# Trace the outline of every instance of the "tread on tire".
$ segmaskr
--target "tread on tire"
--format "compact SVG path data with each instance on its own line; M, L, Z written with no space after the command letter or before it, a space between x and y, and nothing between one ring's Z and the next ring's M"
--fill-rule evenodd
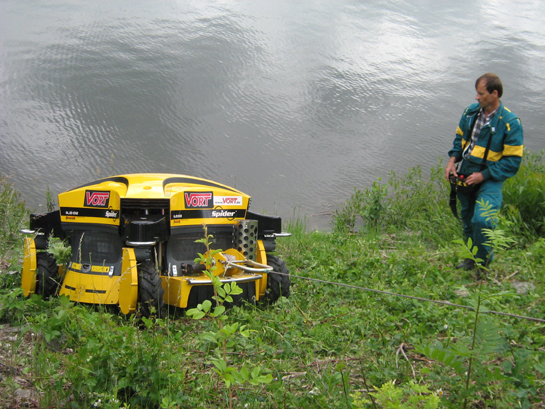
M154 308L156 317L161 317L164 307L164 299L163 301L164 290L161 285L161 280L153 262L149 261L143 261L138 267L138 303L141 314L146 317L150 317L151 313Z

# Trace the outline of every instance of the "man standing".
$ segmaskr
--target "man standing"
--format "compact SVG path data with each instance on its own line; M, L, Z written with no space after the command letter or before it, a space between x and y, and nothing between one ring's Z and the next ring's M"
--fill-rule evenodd
M523 129L519 118L513 113L503 106L501 100L503 88L500 78L496 74L488 73L478 78L475 84L477 102L466 108L460 120L452 148L448 154L450 159L445 169L445 176L448 181L450 175L463 177L466 184L477 189L471 193L458 191L457 196L461 206L461 218L466 239L471 238L474 246L479 247L476 257L483 260L482 265L487 265L492 261L493 255L490 247L486 245L487 238L483 233L483 229L493 229L495 220L487 220L488 216L483 216L483 209L476 202L481 200L491 206L490 210L499 210L502 203L502 192L503 182L516 174L520 166L523 152ZM477 267L472 259L466 259L455 268L470 270Z

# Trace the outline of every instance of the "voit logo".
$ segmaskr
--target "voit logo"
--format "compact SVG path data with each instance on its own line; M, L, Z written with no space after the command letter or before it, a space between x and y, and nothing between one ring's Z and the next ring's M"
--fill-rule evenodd
M185 208L212 208L213 206L212 201L213 203L213 196L212 192L185 192L184 196L185 200Z
M109 204L110 192L108 191L86 191L85 196L84 207L90 207L107 208Z
M243 196L215 196L213 201L215 206L232 205L236 205L241 206L243 202L242 197Z

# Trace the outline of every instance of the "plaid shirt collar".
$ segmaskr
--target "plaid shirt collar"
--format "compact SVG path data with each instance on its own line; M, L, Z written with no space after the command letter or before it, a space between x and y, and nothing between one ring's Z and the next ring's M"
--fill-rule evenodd
M492 112L487 116L485 116L484 110L482 107L477 115L476 120L471 137L470 143L465 151L463 155L464 158L469 159L469 157L474 148L477 141L479 137L480 132L483 126L488 125L497 112L499 107Z
M486 116L486 120L485 124L488 124L493 118L496 114L499 108L499 107ZM484 119L484 110L481 108L479 115L483 117Z

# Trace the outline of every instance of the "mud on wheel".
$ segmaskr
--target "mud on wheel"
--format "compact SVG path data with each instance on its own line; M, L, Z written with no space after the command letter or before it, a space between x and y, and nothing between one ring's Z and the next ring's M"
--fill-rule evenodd
M154 308L155 314L158 318L162 315L164 307L163 294L164 296L164 290L161 285L161 280L153 262L149 261L144 261L138 267L138 304L142 315L149 318Z
M265 297L265 303L274 303L282 296L287 298L290 294L290 282L289 271L284 261L277 257L268 255L267 258L267 264L273 268L272 272L268 274L267 285L267 289Z
M41 252L36 254L37 263L35 293L42 296L43 299L47 299L51 296L56 295L59 285L60 278L58 272L58 268L56 260L52 254L45 252Z

